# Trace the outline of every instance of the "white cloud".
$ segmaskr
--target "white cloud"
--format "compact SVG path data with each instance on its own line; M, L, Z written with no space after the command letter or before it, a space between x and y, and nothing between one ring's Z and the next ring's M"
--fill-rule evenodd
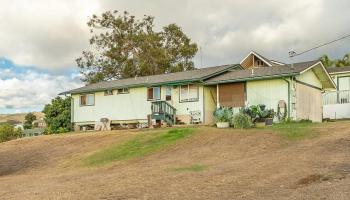
M107 10L129 11L133 15L141 17L145 14L155 16L156 30L170 23L175 23L181 26L186 34L202 47L203 66L211 66L230 63L238 63L252 48L269 58L288 62L288 50L294 50L299 52L319 44L350 33L350 14L348 10L350 4L349 0L330 1L326 0L233 0L194 0L172 1L157 0L145 1L119 0L64 0L2 0L0 8L0 56L11 60L18 65L31 66L42 68L49 72L45 73L32 70L22 73L8 69L0 69L0 109L5 107L17 109L41 107L60 92L80 85L76 73L66 76L54 75L49 71L54 70L68 71L75 67L75 59L88 47L89 31L86 23L89 17ZM341 57L349 51L350 38L298 57L293 61L314 59L323 54L329 54L332 58ZM195 59L195 64L199 66L199 54Z
M65 68L75 65L74 61L88 45L89 32L86 24L88 17L95 13L100 13L106 10L128 11L132 14L141 17L145 14L156 16L156 27L159 28L170 23L178 23L190 37L202 46L204 63L207 66L218 64L237 62L251 49L255 49L268 56L284 60L287 56L290 49L300 51L350 32L350 14L347 10L350 6L350 1L346 0L331 1L323 0L268 0L264 1L230 0L222 0L218 1L204 0L165 1L161 0L143 1L117 0L106 0L102 1L94 0L71 0L67 1L57 0L37 0L33 1L19 0L2 0L0 10L0 25L1 29L0 36L0 56L6 57L18 64L32 65L44 68ZM345 41L311 53L300 59L313 59L321 54L326 53L339 57L348 51L349 41ZM199 56L196 57L197 64Z
M27 70L22 73L17 75L16 77L0 79L0 109L13 109L19 111L22 109L31 110L42 109L45 104L49 103L51 99L55 97L60 92L61 92L78 87L82 85L77 76L68 76L58 75L58 76L45 73L39 73L35 71L31 70Z

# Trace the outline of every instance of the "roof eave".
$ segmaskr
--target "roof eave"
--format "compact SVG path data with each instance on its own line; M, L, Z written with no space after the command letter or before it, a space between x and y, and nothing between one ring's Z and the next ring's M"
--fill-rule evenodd
M159 85L174 84L182 84L192 82L202 82L205 80L221 74L226 72L232 69L239 67L241 68L242 67L238 64L234 64L234 65L228 67L224 69L206 76L204 76L200 78L191 79L187 79L176 81L170 81L160 82L152 84L143 83L141 84L137 84L125 85L114 87L110 87L95 89L88 90L82 91L76 91L72 90L60 93L58 94L60 95L75 94L88 93L95 92L99 92L107 90L113 90L128 87L128 88L139 87L147 87Z
M288 77L293 76L301 74L296 72L295 73L281 74L265 76L256 76L247 78L229 79L217 81L213 81L205 83L205 85L213 85L225 83L241 82L244 81L262 80L267 79L273 79L277 78Z

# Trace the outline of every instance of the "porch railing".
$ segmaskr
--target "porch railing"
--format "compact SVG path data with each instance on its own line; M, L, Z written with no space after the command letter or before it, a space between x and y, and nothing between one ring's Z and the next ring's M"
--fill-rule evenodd
M323 105L338 104L343 104L350 103L350 90L342 90L344 91L339 91L327 92L323 94Z
M164 117L164 120L169 121L167 122L175 123L176 117L176 109L171 105L168 102L164 101L156 101L151 103L152 115L160 115Z

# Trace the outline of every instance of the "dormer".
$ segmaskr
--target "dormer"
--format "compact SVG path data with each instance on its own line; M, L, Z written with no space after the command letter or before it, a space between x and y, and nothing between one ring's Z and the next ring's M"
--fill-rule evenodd
M278 65L283 65L283 63L276 61L270 60L257 53L253 51L251 51L240 63L241 66L246 69L250 68L259 67L268 67Z

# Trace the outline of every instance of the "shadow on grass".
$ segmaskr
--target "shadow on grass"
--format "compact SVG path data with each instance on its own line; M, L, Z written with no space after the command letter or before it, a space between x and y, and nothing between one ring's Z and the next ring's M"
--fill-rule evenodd
M89 166L98 166L113 162L115 161L124 160L145 156L161 150L181 139L185 138L193 134L194 130L190 128L184 128L180 129L172 129L165 132L156 133L152 133L139 135L123 144L113 145L107 148L93 154L84 159L84 163Z

